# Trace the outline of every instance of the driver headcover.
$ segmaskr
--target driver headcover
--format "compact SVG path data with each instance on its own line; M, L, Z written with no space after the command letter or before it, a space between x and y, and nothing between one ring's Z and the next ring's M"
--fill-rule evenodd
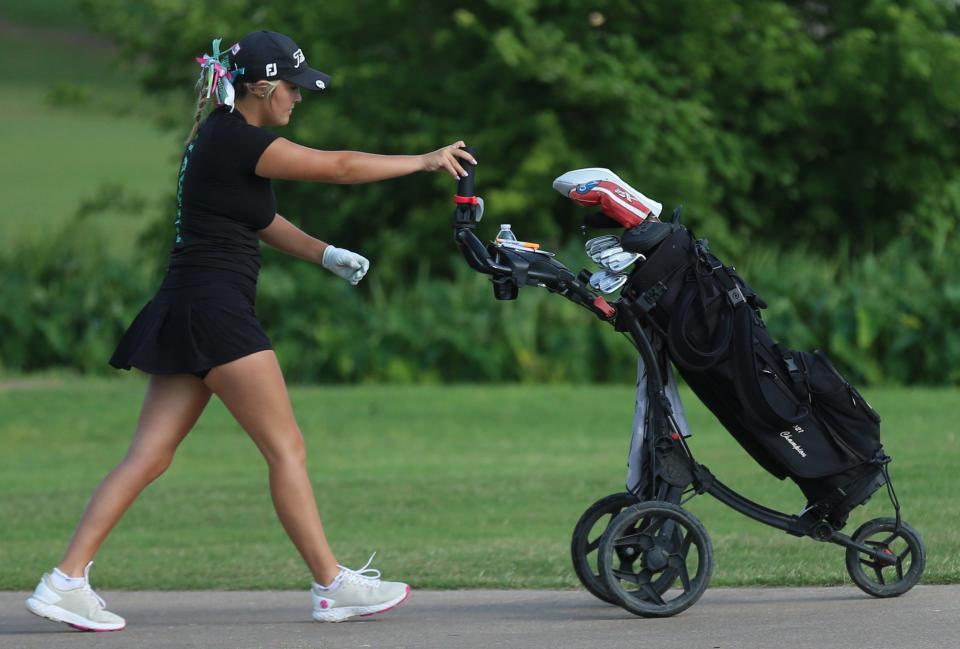
M554 180L553 185L554 189L581 205L592 206L599 206L605 214L627 228L635 227L649 217L659 217L663 205L645 196L620 179L615 173L605 168L586 168L567 172Z

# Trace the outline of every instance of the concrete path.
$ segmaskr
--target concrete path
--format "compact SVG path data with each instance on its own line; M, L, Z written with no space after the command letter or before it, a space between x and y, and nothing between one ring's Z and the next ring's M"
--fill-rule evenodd
M508 648L673 649L954 649L960 645L960 586L919 586L898 599L876 600L853 588L709 589L694 607L671 619L642 619L596 600L584 591L414 591L409 600L395 610L376 616L334 624L313 623L309 616L308 592L102 592L110 607L128 619L128 630L115 633L84 633L30 615L22 604L28 593L0 592L0 649L97 648L361 649L366 648L479 649Z

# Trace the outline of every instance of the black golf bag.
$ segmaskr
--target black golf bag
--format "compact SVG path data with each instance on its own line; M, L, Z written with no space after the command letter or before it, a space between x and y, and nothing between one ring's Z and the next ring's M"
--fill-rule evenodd
M808 352L794 351L772 340L759 313L767 305L737 273L710 253L705 240L698 240L675 218L672 224L651 219L625 232L620 241L624 249L643 253L647 258L631 275L622 295L660 333L670 359L690 387L739 443L764 469L781 479L790 477L806 495L809 509L840 527L850 510L863 502L886 481L884 466L890 459L883 453L879 433L880 417L820 351Z

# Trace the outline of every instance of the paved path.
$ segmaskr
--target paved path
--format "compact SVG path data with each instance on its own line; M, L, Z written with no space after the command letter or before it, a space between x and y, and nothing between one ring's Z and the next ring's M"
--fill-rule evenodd
M58 647L112 649L168 648L291 649L418 648L426 649L491 648L692 649L954 649L960 646L960 586L919 586L898 599L876 600L853 588L710 589L694 607L671 619L643 619L598 601L585 592L561 591L415 591L404 605L383 615L335 624L321 624L310 621L308 592L104 592L105 600L128 619L128 630L116 633L83 633L30 615L22 606L27 593L0 592L0 649L42 649Z

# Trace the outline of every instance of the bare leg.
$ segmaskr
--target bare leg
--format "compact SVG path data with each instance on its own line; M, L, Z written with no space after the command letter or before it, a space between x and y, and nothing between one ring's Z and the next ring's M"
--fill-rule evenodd
M200 378L186 374L164 376L151 375L136 432L126 456L103 480L93 495L80 521L61 563L59 569L69 576L81 576L86 565L93 557L103 541L142 490L165 471L171 462L177 447L193 426L209 400L211 392Z
M206 384L219 397L256 444L268 463L271 494L277 514L284 528L318 583L328 584L336 578L339 568L325 536L312 487L306 469L306 455L303 437L295 420L283 376L274 352L267 349L213 369L205 379Z

